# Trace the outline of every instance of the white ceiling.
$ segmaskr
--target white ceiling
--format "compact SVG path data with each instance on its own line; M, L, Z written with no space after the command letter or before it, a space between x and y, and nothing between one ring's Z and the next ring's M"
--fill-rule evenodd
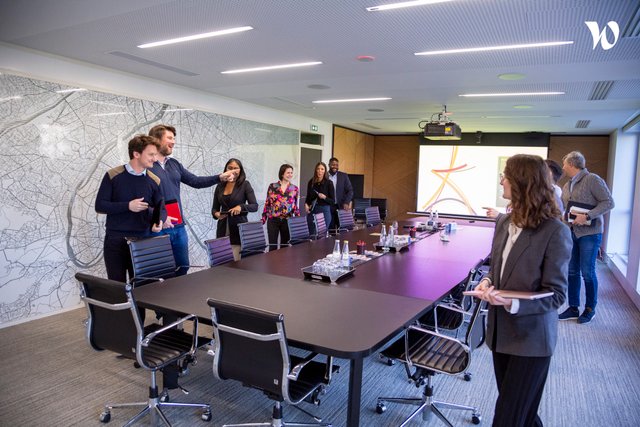
M367 12L364 7L393 2L388 0L0 0L0 40L8 43L305 116L374 134L417 133L419 121L441 111L444 103L464 132L521 132L534 131L577 134L607 134L631 120L640 113L640 37L621 37L612 49L593 48L592 36L584 21L597 21L602 28L609 20L618 22L621 33L630 20L638 19L638 0L467 0L375 13ZM573 39L574 45L529 49L434 56L414 56L420 51L541 42ZM250 24L254 31L149 49L138 49L138 44ZM307 61L323 61L319 66L267 72L227 75L219 74L222 70ZM526 92L565 91L566 95L499 98L460 98L461 93ZM314 99L392 97L389 101L347 104L311 104ZM614 81L605 100L589 101L596 82ZM505 82L496 76L503 73L523 73L525 79ZM376 57L372 62L357 61L359 54ZM578 120L590 120L586 129L576 129ZM327 89L312 89L310 85L323 85ZM529 109L513 109L517 105L528 105Z

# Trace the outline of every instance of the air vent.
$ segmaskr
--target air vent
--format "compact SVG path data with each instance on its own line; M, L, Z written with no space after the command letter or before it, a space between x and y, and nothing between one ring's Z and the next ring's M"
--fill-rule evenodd
M615 81L600 81L595 83L589 98L589 100L602 100L606 99L612 86Z
M378 130L382 129L381 128L365 123L360 122L355 124L368 128Z
M145 59L134 55L119 51L112 51L107 53L112 55L133 61L144 64L170 71L187 76L192 77L200 75L193 72L157 62Z
M576 122L575 128L582 129L587 128L589 125L591 120L580 120Z
M285 103L294 105L300 107L308 109L312 109L309 106L283 97L272 97L270 98L284 103Z
M624 38L632 37L636 37L640 36L640 2L632 14L627 24L623 30L621 36Z

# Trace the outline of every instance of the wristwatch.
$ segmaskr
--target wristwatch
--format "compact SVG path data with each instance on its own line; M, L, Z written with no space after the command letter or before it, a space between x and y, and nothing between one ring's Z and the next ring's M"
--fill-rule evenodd
M585 217L587 221L590 221L591 219L590 215L588 214L590 213L585 213Z

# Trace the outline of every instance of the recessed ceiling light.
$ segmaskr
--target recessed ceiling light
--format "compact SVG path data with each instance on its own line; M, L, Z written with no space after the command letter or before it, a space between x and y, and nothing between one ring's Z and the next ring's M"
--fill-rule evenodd
M81 91L85 91L88 89L82 88L71 88L73 89L56 90L55 92L59 94L75 92Z
M312 103L320 104L321 103L335 103L358 102L381 101L391 100L393 98L387 97L379 97L377 98L362 98L344 99L322 100L320 100L312 101Z
M252 30L254 28L250 26L242 26L244 27L239 27L216 31L212 32L204 33L176 38L155 42L148 43L136 46L139 48L148 48L184 42L230 34Z
M573 41L558 41L554 42L537 43L525 44L509 45L497 46L481 47L434 51L428 51L413 53L417 56L436 55L457 53L478 52L485 51L504 50L525 48L546 47L562 45L573 44Z
M509 80L507 81L515 80L519 80L523 79L527 76L526 75L521 73L505 73L497 75L499 76L497 77L502 80Z
M564 95L566 92L521 92L519 93L501 93L467 94L460 94L459 97L493 97L514 96L526 96L549 95Z
M513 108L516 109L530 109L534 107L530 105L529 105L514 105Z
M377 6L367 7L366 10L371 12L389 10L401 8L412 7L432 4L448 2L454 0L415 0L409 1L387 4Z
M330 86L325 85L321 84L312 84L307 86L307 88L311 89L322 90L330 89Z
M286 64L270 66L257 67L253 68L239 69L222 71L221 74L230 74L250 72L261 71L267 71L272 70L289 68L302 67L322 64L322 61L315 61L313 62L296 63L290 64Z
M372 62L376 59L375 58L374 56L366 55L361 55L356 57L356 59L360 62Z

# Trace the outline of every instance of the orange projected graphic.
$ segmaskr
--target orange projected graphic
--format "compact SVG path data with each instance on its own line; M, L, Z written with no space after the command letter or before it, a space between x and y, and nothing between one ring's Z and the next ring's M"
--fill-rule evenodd
M466 172L475 168L475 166L470 166L465 163L455 167L459 146L453 146L448 168L441 169L432 169L431 173L440 179L440 183L436 190L422 207L422 210L427 211L431 210L440 203L446 201L453 201L464 205L469 213L473 215L477 215L465 193L460 188L453 180L452 174ZM460 197L441 197L446 185L449 187Z

